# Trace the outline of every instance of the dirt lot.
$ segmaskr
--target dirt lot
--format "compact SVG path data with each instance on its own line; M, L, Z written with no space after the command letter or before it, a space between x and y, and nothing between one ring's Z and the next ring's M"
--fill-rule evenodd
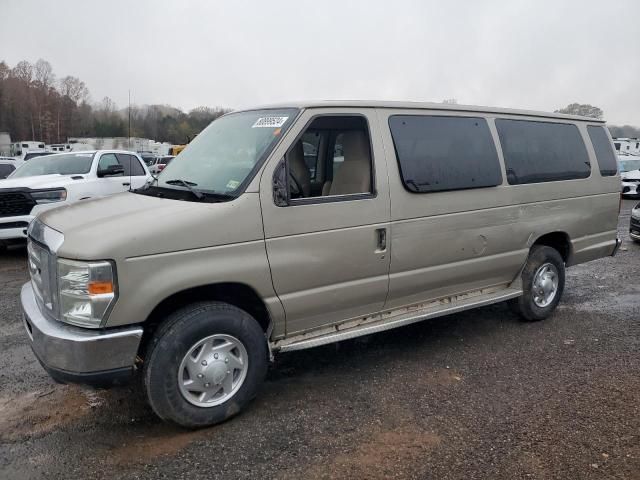
M569 269L564 299L554 317L542 323L523 324L501 304L351 341L278 357L260 396L243 415L220 426L196 432L184 431L157 421L134 387L103 391L54 384L33 358L19 317L18 291L27 276L22 248L0 255L0 478L150 478L276 478L287 479L316 478L551 479L640 479L640 249L628 236L629 213L634 202L625 201L619 224L624 246L619 255Z

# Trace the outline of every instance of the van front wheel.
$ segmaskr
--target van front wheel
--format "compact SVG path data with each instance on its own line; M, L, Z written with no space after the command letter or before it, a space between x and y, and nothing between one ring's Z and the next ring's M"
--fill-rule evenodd
M537 321L545 319L554 311L562 295L565 282L565 271L563 259L558 251L553 248L542 245L536 245L531 250L526 265L522 272L523 292L522 296L509 302L512 309L527 321Z
M222 422L240 412L254 397L266 373L268 356L266 338L260 326L249 314L234 306L218 302L207 302L191 305L170 315L151 339L144 363L144 382L148 400L155 413L161 418L188 428L202 427Z

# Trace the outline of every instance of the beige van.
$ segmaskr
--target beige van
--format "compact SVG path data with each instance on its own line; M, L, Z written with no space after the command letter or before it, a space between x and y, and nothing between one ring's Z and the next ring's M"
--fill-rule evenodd
M190 427L208 426L239 413L257 392L273 353L313 347L506 300L525 321L541 320L551 315L563 294L566 267L615 254L620 242L616 232L621 187L612 142L603 122L589 118L524 111L436 104L346 101L285 105L234 112L211 123L152 184L136 191L59 208L43 214L29 226L28 258L31 280L21 292L25 324L36 357L56 380L97 384L121 383L141 370L149 402L159 417Z

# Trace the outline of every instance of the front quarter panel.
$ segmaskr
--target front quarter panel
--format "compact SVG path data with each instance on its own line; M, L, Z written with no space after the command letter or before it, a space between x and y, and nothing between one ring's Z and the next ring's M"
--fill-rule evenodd
M105 326L110 327L144 322L157 305L170 296L191 288L221 283L239 283L251 287L265 302L277 331L279 324L284 324L284 314L273 289L265 248L258 194L246 193L234 201L216 204L204 204L158 200L167 203L165 208L182 207L169 216L169 210L160 216L156 211L146 217L148 221L141 223L133 218L126 222L126 216L118 221L119 234L116 239L103 235L97 225L89 236L87 229L78 229L68 236L62 248L63 253L77 257L83 256L73 252L81 250L91 253L88 259L110 259L115 261L118 281L118 298ZM144 215L140 213L135 218L139 221Z

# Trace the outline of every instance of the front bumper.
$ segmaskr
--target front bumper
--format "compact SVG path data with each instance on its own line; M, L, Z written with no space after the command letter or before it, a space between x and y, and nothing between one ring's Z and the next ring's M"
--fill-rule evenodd
M0 241L4 240L19 239L26 239L27 237L26 231L29 224L33 219L34 215L21 215L23 216L5 217L0 217Z
M46 371L57 381L88 384L101 386L124 383L131 378L135 369L135 360L143 332L142 327L133 327L104 330L94 330L71 326L63 323L51 320L43 315L38 308L31 283L22 286L21 295L21 302L25 327L31 341L32 350Z
M622 195L625 196L638 196L640 193L640 185L636 182L625 182L623 179L622 184Z

